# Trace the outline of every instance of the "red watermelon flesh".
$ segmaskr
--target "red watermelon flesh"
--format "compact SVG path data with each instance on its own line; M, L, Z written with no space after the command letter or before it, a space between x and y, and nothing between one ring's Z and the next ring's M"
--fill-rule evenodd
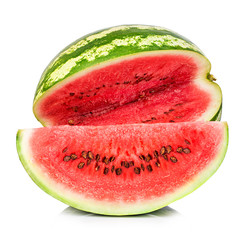
M220 94L216 93L216 85L214 85L206 79L210 66L207 60L192 52L176 51L162 51L165 53L160 52L139 54L136 56L130 56L100 64L89 69L76 74L46 91L45 95L34 105L34 112L37 118L40 119L45 126L64 125L107 125L131 123L183 122L200 120L210 120L217 112L220 106Z
M17 136L17 149L23 165L33 180L45 191L56 198L76 208L102 214L124 215L145 213L163 207L193 191L208 179L217 169L223 160L227 147L227 124L223 122L192 122L174 124L168 123L97 126L62 126L20 130Z

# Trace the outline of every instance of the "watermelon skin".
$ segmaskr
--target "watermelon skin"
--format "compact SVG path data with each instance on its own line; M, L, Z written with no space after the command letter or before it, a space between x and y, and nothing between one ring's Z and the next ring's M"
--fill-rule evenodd
M59 82L77 73L95 65L97 65L103 62L124 56L143 52L165 50L187 50L196 52L204 56L200 49L189 40L178 34L170 30L161 27L142 25L123 25L101 30L87 35L79 39L71 44L63 50L52 60L43 73L36 90L34 101L34 105L42 95L49 89Z
M154 132L163 126L163 129L174 128L179 129L184 128L184 132L190 127L195 132L194 136L203 136L200 140L205 148L211 142L215 141L216 136L223 136L218 141L218 147L211 149L213 159L203 168L198 170L191 179L187 178L185 184L182 184L176 180L175 184L176 188L165 196L155 197L151 199L142 199L135 201L118 201L107 199L98 200L98 196L93 199L93 197L85 197L78 194L71 189L76 189L76 186L65 188L57 183L52 177L57 175L57 171L51 172L45 172L45 165L35 164L35 158L30 149L31 144L30 140L32 135L35 130L19 130L17 136L17 148L20 159L25 169L35 183L47 193L59 200L75 208L90 212L106 215L130 215L141 214L153 211L165 206L183 197L192 192L199 187L215 173L224 159L228 144L228 127L226 122L214 122L206 123L200 122L198 123L160 124L150 124L152 125L142 124L113 126L99 127L98 135L101 130L104 134L114 128L116 133L123 130L127 136L127 132L131 134L131 138L129 140L130 144L134 144L134 133L138 131L137 129L146 129L146 131ZM61 126L62 127L45 128L40 131L52 131L52 129L63 132L57 139L61 139L62 135L68 137L69 128L72 129L74 135L82 128L86 131L86 127L75 127ZM153 181L160 176L157 174L152 177ZM117 182L117 177L113 179L106 180L108 181ZM93 130L98 127L92 127L88 126L87 129ZM92 144L96 144L96 139L91 139ZM192 137L192 144L198 140ZM209 148L206 156L210 157L210 150ZM48 138L56 137L48 134ZM101 189L102 193L109 189ZM95 186L99 183L95 181L93 185ZM47 150L50 146L45 145ZM124 182L120 179L119 184ZM205 159L202 155L201 161ZM40 140L38 144L43 144ZM189 167L187 171L192 171ZM206 136L211 136L210 139ZM103 183L103 178L100 179ZM145 181L147 173L144 178ZM89 193L93 195L94 192ZM208 129L203 132L204 129Z
M141 25L127 25L123 26L118 26L106 29L87 35L79 39L67 47L54 58L45 70L42 75L36 90L33 107L33 111L36 117L44 126L59 125L65 123L59 123L53 124L52 119L47 119L39 109L44 99L49 97L50 95L61 87L87 72L96 70L102 66L113 64L117 61L121 61L134 57L152 54L172 54L189 55L189 57L197 60L197 62L203 62L203 69L200 70L202 81L198 80L201 89L207 89L207 93L210 93L214 99L214 109L205 110L210 113L197 120L216 120L216 115L221 109L222 95L221 90L218 85L209 79L211 66L209 61L204 55L199 48L190 41L182 36L174 32L161 27Z
M222 116L222 105L221 103L219 110L217 112L210 121L220 121Z

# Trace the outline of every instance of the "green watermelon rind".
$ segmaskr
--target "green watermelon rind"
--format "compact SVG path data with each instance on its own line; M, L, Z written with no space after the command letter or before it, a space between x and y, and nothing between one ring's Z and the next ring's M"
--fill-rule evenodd
M49 64L44 71L37 87L34 99L34 103L50 88L59 82L77 73L97 64L120 57L143 52L165 50L187 50L196 52L204 56L201 50L189 40L182 36L170 30L158 26L136 25L123 25L101 30L97 32L89 34L75 41L60 52Z
M66 192L63 196L62 193L58 191L59 187L53 183L45 181L45 176L42 175L38 169L32 166L31 162L31 158L28 154L28 145L25 140L26 136L28 138L25 133L21 130L18 131L17 136L17 142L16 140L18 154L22 164L26 171L34 182L44 191L55 198L68 205L81 210L94 213L105 215L132 215L143 214L157 210L168 205L177 200L182 198L187 195L191 193L198 188L203 184L215 173L222 163L226 153L228 145L228 126L226 122L223 122L224 130L224 138L220 150L217 154L215 159L201 172L190 182L183 187L179 189L174 193L168 196L164 201L160 199L152 201L145 201L145 204L139 203L136 208L135 206L130 206L126 205L124 209L117 206L113 207L113 203L104 202L100 204L91 200L82 202L76 201L76 197L71 193ZM54 188L52 190L52 184L54 184Z
M211 67L209 60L205 57L196 52L192 51L182 50L165 50L155 51L136 53L125 56L118 57L117 59L111 59L107 61L91 66L84 70L70 76L56 83L50 88L45 91L38 99L34 101L33 108L33 112L37 120L44 126L54 125L48 121L50 119L44 119L39 112L39 106L42 102L43 98L44 99L60 88L61 88L66 84L73 81L75 79L90 72L122 61L139 57L163 55L163 54L172 55L180 55L189 57L194 59L200 68L195 80L194 81L198 84L201 89L207 89L207 93L214 99L210 102L215 106L211 106L198 120L216 121L220 120L222 107L222 92L218 84L208 79L208 75L210 71Z
M222 112L222 103L221 103L220 107L216 114L214 116L210 121L220 121L221 120Z

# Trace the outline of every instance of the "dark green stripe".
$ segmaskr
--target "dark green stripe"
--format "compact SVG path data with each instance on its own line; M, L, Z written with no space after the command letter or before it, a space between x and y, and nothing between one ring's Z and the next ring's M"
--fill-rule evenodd
M45 70L37 87L34 102L36 102L46 91L57 83L76 73L99 63L119 57L147 51L166 50L188 50L197 52L202 54L200 50L190 41L177 33L167 30L161 30L148 26L147 29L141 29L134 25L126 26L130 29L117 30L107 34L101 38L97 38L91 41L88 41L89 38L95 36L111 29L105 29L85 36L79 39L67 47L54 58ZM69 53L65 53L78 43L83 40L87 42L85 45L80 47ZM94 56L96 51L105 47L110 48L101 52L109 54L97 56L91 60L89 59ZM56 71L65 64L69 66L66 71ZM120 46L120 41L126 41L129 40L127 45ZM88 53L85 58L80 58L86 53ZM142 42L146 45L141 46ZM174 38L169 40L165 38Z
M221 120L222 110L222 102L219 109L217 112L214 116L210 121L220 121Z

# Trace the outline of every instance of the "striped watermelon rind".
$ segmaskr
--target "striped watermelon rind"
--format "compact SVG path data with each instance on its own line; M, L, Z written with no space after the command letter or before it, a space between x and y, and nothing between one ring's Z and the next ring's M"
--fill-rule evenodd
M189 40L174 32L161 27L141 25L126 25L122 26L118 26L102 30L85 36L72 43L58 54L50 63L43 73L36 90L34 101L34 105L45 92L59 82L79 72L103 62L120 57L134 54L144 52L166 50L185 50L197 52L204 57L204 55L198 47Z

